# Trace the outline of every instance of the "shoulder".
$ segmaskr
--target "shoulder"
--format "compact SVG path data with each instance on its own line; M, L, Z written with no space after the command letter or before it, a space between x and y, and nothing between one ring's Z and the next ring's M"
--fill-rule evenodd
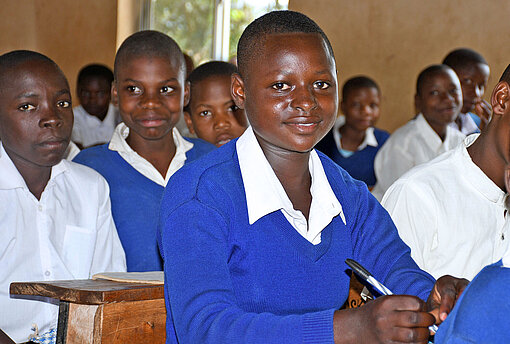
M80 189L90 191L92 187L98 187L102 188L106 186L107 187L106 181L97 171L92 168L76 162L72 161L63 160L62 162L64 163L67 170L67 177L72 179L80 184Z
M388 138L390 137L390 133L384 130L374 127L374 134L379 144L381 144L385 143Z
M208 153L216 149L216 146L210 143L198 138L193 138L183 137L184 139L185 140L193 144L193 148L189 151L188 150L187 155L191 155L199 157L200 156Z
M108 143L101 145L88 148L81 151L72 161L82 164L88 165L97 161L101 161L107 158L105 157L115 152L108 150Z

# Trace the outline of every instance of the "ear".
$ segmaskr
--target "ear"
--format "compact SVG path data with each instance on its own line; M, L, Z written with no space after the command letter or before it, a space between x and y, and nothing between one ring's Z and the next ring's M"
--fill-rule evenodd
M346 113L344 100L343 99L340 103L340 107L341 113L345 115ZM337 116L338 118L338 115Z
M116 85L116 81L115 80L112 82L111 91L111 101L114 105L118 107L119 103L118 98L118 93Z
M191 115L186 111L183 112L184 116L184 119L186 124L188 128L190 133L194 135L196 135L193 125L193 123L191 119Z
M510 104L509 102L510 98L510 87L508 83L503 81L497 84L492 93L491 98L491 104L494 115L499 115L501 116L508 112L509 112Z
M241 77L239 73L234 73L231 77L231 91L232 97L235 103L240 109L244 109L245 101L245 89L244 82Z
M184 103L183 105L184 107L188 105L190 100L190 82L188 81L185 82L184 93Z
M417 112L417 113L421 113L422 112L421 99L419 95L417 94L416 93L414 98L415 100L415 108Z

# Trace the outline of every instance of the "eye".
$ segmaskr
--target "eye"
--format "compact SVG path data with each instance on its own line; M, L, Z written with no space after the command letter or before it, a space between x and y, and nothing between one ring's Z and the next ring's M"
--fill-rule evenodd
M351 107L357 109L361 107L361 104L358 102L353 102L351 106L353 106Z
M326 82L322 81L318 81L314 83L314 87L318 89L324 90L329 88L330 86L330 84Z
M127 89L129 93L136 94L140 94L142 93L141 89L137 86L130 85L125 88Z
M57 103L58 106L62 108L69 108L71 106L71 102L70 101L62 100Z
M290 89L290 86L287 84L282 82L278 82L272 85L273 90L274 89L280 91L285 91Z
M163 86L160 90L161 93L164 94L171 93L174 89L172 87L168 86Z
M235 105L230 106L229 109L230 111L234 112L238 110L239 108L238 106L234 104Z
M18 107L18 110L26 112L30 111L35 110L35 106L31 105L33 104L23 104Z
M375 109L379 107L380 106L376 103L373 103L369 106L373 109Z
M435 96L439 95L439 91L437 90L433 90L428 94Z
M469 78L465 78L467 79L463 79L462 83L466 85L470 85L473 84L473 80Z
M201 117L206 117L212 115L211 111L207 110L205 110L201 112L198 115Z

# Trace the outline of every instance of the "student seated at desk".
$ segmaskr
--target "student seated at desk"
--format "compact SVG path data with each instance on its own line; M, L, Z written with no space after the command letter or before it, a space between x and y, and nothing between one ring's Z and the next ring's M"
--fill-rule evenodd
M130 36L121 45L116 55L114 67L113 98L118 107L123 122L118 125L109 144L84 149L75 159L76 162L92 167L104 176L109 183L113 217L126 255L128 271L162 271L163 263L156 243L156 233L161 195L171 175L185 164L196 159L216 147L200 139L183 138L175 126L183 111L183 107L189 100L189 86L185 81L186 69L183 54L175 41L163 33L152 31L141 31Z
M491 109L489 104L483 100L483 97L490 73L489 65L482 55L470 49L463 48L454 50L447 55L442 63L449 66L455 71L459 78L461 84L463 99L463 105L460 113L453 123L449 124L467 135L480 131L479 128L483 128L488 123L491 113Z
M9 298L9 286L11 282L86 279L99 272L126 270L125 256L112 219L108 186L104 178L91 169L63 159L72 131L73 117L70 92L67 80L57 65L46 56L30 51L13 51L0 56L0 186L0 326L16 343L29 341L32 326L39 335L32 339L36 341L48 337L54 339L59 306L41 301Z
M245 110L251 125L239 139L233 140L175 173L165 190L161 205L159 243L164 261L167 320L167 343L324 343L362 342L370 343L395 341L425 343L429 335L428 327L437 320L428 311L434 309L438 321L443 320L466 282L447 275L437 281L417 267L410 257L408 248L400 239L388 214L368 191L363 182L355 180L328 158L312 148L333 126L338 108L336 65L332 48L324 32L306 15L290 11L278 11L264 15L250 24L240 38L237 48L239 71L232 80L232 92L237 105ZM349 291L350 274L344 262L346 258L356 259L396 293L415 295L382 297L358 309L339 310L345 302Z
M443 65L432 65L423 70L418 77L416 87L415 104L420 113L413 119L395 131L375 156L374 166L377 182L372 192L377 199L381 200L385 192L393 182L414 166L427 162L439 155L455 147L462 142L465 136L456 129L449 126L459 114L462 106L462 96L460 84L458 77L450 67Z
M374 170L374 159L377 152L389 137L389 133L374 127L380 115L380 91L378 85L370 78L363 76L359 76L347 80L342 89L342 100L340 104L344 118L343 125L337 120L332 130L317 144L316 149L324 153L349 173L354 178L365 182L370 189L376 182Z
M74 123L72 135L72 140L83 148L99 144L103 144L109 141L117 124L120 122L119 117L118 110L111 102L111 87L113 79L113 72L106 66L95 64L91 64L86 66L80 70L77 80L77 93L80 103L80 105L73 108L74 118Z
M431 161L411 170L395 182L388 190L382 200L382 205L387 209L396 225L400 236L411 249L411 255L420 267L437 278L445 274L471 279L485 266L500 260L510 245L510 234L505 226L505 220L508 216L507 194L505 190L504 167L510 159L510 65L503 74L491 97L493 112L492 119L481 133L468 136L462 144Z
M190 99L188 104L184 110L184 117L190 133L202 139L219 147L233 139L239 137L245 130L247 126L247 122L244 110L238 108L235 104L230 91L231 79L231 75L237 71L236 65L221 61L212 61L201 65L192 71L188 79L190 86Z

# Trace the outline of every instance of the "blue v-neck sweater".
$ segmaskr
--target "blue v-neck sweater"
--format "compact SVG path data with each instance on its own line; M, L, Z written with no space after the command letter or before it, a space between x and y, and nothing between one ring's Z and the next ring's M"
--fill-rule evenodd
M234 140L205 157L186 166L173 175L163 195L158 240L165 263L165 295L167 311L167 343L333 343L333 313L343 305L348 295L350 275L344 259L353 257L396 293L417 295L425 300L434 284L434 278L419 269L410 256L410 250L400 239L388 214L368 191L364 183L355 180L323 154L319 153L328 179L343 208L347 226L338 215L323 231L321 244L313 245L301 236L289 223L280 210L267 215L250 225L248 221L247 204Z
M106 179L109 184L113 218L126 255L127 271L161 271L164 266L157 246L156 235L159 215L160 201L163 193L164 187L152 181L137 171L116 152L108 149L108 144L92 147L84 150L75 157L74 161L88 166L96 170ZM201 140L184 138L193 143L193 148L186 153L186 164L196 159L215 148L215 146Z

